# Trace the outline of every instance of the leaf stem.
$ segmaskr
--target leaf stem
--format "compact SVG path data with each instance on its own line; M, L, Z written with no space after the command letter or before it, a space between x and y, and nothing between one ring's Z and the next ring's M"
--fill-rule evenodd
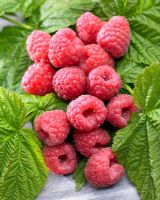
M133 95L133 90L129 85L125 84L124 83L125 90L126 88L128 92L132 95Z
M4 19L22 28L30 30L31 29L33 28L30 26L20 22L5 15L1 15L0 18Z

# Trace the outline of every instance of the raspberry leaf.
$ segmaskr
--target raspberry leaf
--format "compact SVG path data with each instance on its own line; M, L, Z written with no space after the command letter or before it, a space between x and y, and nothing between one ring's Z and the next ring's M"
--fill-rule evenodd
M87 158L86 160L85 158L81 160L78 164L78 166L73 174L73 178L75 181L75 187L76 191L78 191L82 189L86 183L86 179L84 174L84 170L87 162Z
M10 92L4 88L0 88L0 199L6 200L10 199L11 200L15 199L18 200L34 199L38 194L43 187L46 181L48 173L44 162L41 150L41 144L38 139L35 133L30 129L24 129L23 127L26 121L27 111L22 101L18 95Z
M139 106L140 112L134 115L131 121L127 127L122 129L117 132L114 138L113 143L113 149L117 156L120 163L124 165L127 171L128 175L131 180L136 186L141 195L142 200L160 200L160 184L159 180L160 162L160 119L160 102L159 98L160 90L160 64L154 64L148 67L141 73L137 76L134 92L134 98L137 105Z
M59 98L56 94L52 93L51 94L47 94L44 96L40 96L25 94L21 94L21 97L26 106L28 115L32 114L33 117L35 117L46 111L51 110L59 109L62 110L66 111L68 103L65 101Z
M12 90L16 91L20 91L21 79L23 74L28 67L31 63L30 59L28 57L26 50L26 38L29 33L28 31L15 27L5 27L1 33L0 31L0 86L6 87Z
M61 1L53 0L46 0L44 4L42 6L40 10L40 28L48 32L53 32L62 28L66 28L67 27L75 24L77 19L81 14L94 8L97 5L91 0L59 0Z
M32 15L33 14L33 10L34 11L46 0L24 0L26 1L22 0L1 0L0 3L0 12L5 13L12 13L19 12L23 14L25 16L23 17L28 17Z

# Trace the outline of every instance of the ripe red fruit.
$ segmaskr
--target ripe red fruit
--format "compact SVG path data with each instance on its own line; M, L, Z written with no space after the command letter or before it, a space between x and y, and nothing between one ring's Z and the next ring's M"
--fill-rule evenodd
M130 41L130 29L129 24L125 17L119 16L115 16L111 18L108 23L107 23L102 27L97 36L97 40L98 44L102 47L113 56L113 57L118 58L122 57L127 52Z
M93 155L93 154L98 152L101 148L105 147L111 140L111 138L107 131L99 128L88 132L84 131L80 131L76 130L74 132L73 138L74 136L74 142L76 150L80 152L83 155L87 157L89 157Z
M60 110L52 110L43 113L37 117L34 123L34 126L37 133L40 139L41 140L46 144L50 146L57 145L63 143L64 141L67 137L69 133L70 127L70 125L67 119L66 113L64 111Z
M85 176L88 182L92 185L96 187L108 187L113 185L117 183L121 178L124 174L124 170L123 166L117 163L114 155L111 148L104 148L99 151L91 156L87 163L87 165L85 169Z
M49 59L52 64L57 68L66 67L76 65L78 65L81 59L83 58L85 51L83 44L80 40L80 39L76 37L76 33L71 29L70 28L66 28L58 31L52 37L49 48Z
M138 110L135 104L134 103L133 99L131 95L124 94L120 94L112 98L107 106L107 115L106 120L109 122L114 126L120 128L125 127L127 125L132 113L137 111Z
M53 87L58 96L66 100L71 100L83 94L86 88L86 77L84 73L80 68L76 67L66 67L57 71L53 79Z
M73 172L77 166L77 159L75 151L71 145L67 143L63 143L63 144L56 146L53 147L45 146L43 150L43 154L45 159L45 161L49 169L53 172L57 174L69 174Z
M108 66L104 65L105 66L100 66L92 70L88 76L87 87L88 94L95 96L102 100L108 100L115 95L116 95L121 87L121 81L120 77L116 71L112 68Z
M104 103L99 99L93 96L89 95L81 95L76 99L70 102L67 109L67 115L68 119L70 122L76 129L80 130L89 131L98 128L104 121L106 117L106 109Z
M38 30L34 30L27 38L26 45L27 51L30 57L33 61L38 62L42 61L47 62L49 61L48 58L49 42L50 44L51 36L46 32L40 31Z
M53 91L52 83L53 77L56 72L50 64L42 62L38 63L36 63L30 66L26 72L24 74L22 80L22 87L24 91L31 94L38 95L42 96L48 93L54 92Z

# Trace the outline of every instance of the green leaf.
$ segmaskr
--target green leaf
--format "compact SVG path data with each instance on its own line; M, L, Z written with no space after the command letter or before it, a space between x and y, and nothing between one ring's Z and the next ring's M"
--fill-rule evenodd
M142 200L160 200L160 177L159 173L160 169L160 109L160 64L154 64L146 68L143 72L138 75L135 86L134 93L134 97L135 101L140 108L140 112L134 115L131 121L127 127L122 129L117 132L113 140L113 150L116 154L120 163L124 165L127 171L128 175L131 180L136 186L141 196Z
M30 59L28 57L26 50L26 38L29 33L28 31L15 27L5 27L1 33L0 31L0 86L6 87L10 89L10 90L19 91L21 90L21 78L25 71L31 63Z
M87 162L87 159L83 159L79 162L78 166L73 174L73 178L75 181L75 185L76 191L78 191L82 189L86 183L86 179L84 174L84 170Z
M52 93L51 94L47 94L44 96L40 96L25 94L21 94L21 97L26 106L28 115L32 113L33 113L34 118L35 117L46 111L58 109L66 111L68 103L65 101L59 98L56 94Z
M116 62L116 68L117 72L121 75L122 84L134 83L137 76L146 66L146 65L142 63L138 63L131 60L123 59L122 59Z
M26 1L22 0L1 0L0 3L0 12L2 11L4 13L11 13L20 12L25 16L23 17L28 17L32 15L33 15L34 11L46 0L24 0Z
M18 95L10 92L4 88L0 88L0 199L5 200L33 200L38 194L43 187L46 182L48 173L46 166L45 166L41 150L41 144L38 139L36 135L32 130L23 128L26 121L27 111L22 101Z
M46 0L46 1L42 6L40 10L40 28L44 30L49 32L53 32L62 28L66 28L67 27L75 24L77 19L80 15L86 11L91 11L89 10L93 9L96 4L91 0L59 0L61 1L53 0Z

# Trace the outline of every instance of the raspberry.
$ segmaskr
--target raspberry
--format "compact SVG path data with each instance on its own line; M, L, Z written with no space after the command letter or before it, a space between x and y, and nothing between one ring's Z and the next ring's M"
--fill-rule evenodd
M53 79L53 87L58 96L66 100L71 100L75 98L84 93L84 92L86 88L86 77L84 73L80 68L76 67L66 67L57 71Z
M77 23L77 31L79 36L81 40L87 44L96 43L96 40L97 34L101 28L104 23L105 22L103 22L96 16L89 12L87 12L85 13L78 18Z
M71 145L67 143L64 143L58 146L53 147L45 146L44 151L43 149L43 154L47 165L49 169L53 172L57 174L68 174L73 172L77 166L77 159L75 151Z
M108 23L107 23L102 27L97 36L97 41L99 45L103 47L106 51L110 53L113 57L118 58L122 57L127 52L130 41L130 29L128 21L123 17L121 16L115 16L111 18Z
M26 44L28 53L31 59L36 62L45 61L49 61L48 58L49 42L50 44L51 37L48 33L37 30L34 31L28 36Z
M69 103L67 110L67 116L70 122L76 129L80 130L89 131L98 128L104 122L106 115L106 109L104 103L99 99L93 96L89 95L81 95L76 99Z
M87 76L90 72L90 71L99 66L106 65L113 67L114 67L114 61L111 55L104 51L105 50L98 45L96 44L90 44L92 45L87 45L85 46L87 54L86 57L85 61L81 64L81 67L86 74Z
M106 120L112 124L113 126L121 128L126 126L130 118L132 113L137 111L137 108L135 104L134 103L133 99L131 95L124 94L120 94L112 98L107 106L107 115Z
M36 63L30 66L23 76L22 81L22 88L23 88L25 92L36 95L44 95L48 93L53 92L52 82L55 71L51 65L47 63L39 62L41 63Z
M40 139L41 140L46 144L50 146L52 146L60 144L64 142L64 141L67 137L69 133L70 127L67 117L65 112L61 110L51 110L53 111L49 111L45 112L39 116L38 117L35 121L34 126L37 133Z
M101 148L106 146L111 140L111 138L107 131L106 131L102 129L97 129L89 132L87 132L75 130L74 133L73 138L74 136L75 147L81 154L87 157L89 157L93 154L98 152Z
M49 48L49 56L48 54L51 63L57 68L66 67L74 65L78 65L80 61L84 55L85 51L83 43L76 37L76 33L71 29L70 28L67 28L60 30L54 35L52 37Z
M95 96L102 100L107 100L116 95L119 90L121 87L121 80L119 76L114 69L108 66L104 65L96 68L90 72L89 77L88 75L87 88L88 94Z
M113 185L117 183L121 178L124 174L124 170L123 166L117 163L116 164L115 156L112 151L111 148L103 148L96 153L91 156L87 163L87 165L85 169L85 175L88 182L92 185L96 187L108 187Z

